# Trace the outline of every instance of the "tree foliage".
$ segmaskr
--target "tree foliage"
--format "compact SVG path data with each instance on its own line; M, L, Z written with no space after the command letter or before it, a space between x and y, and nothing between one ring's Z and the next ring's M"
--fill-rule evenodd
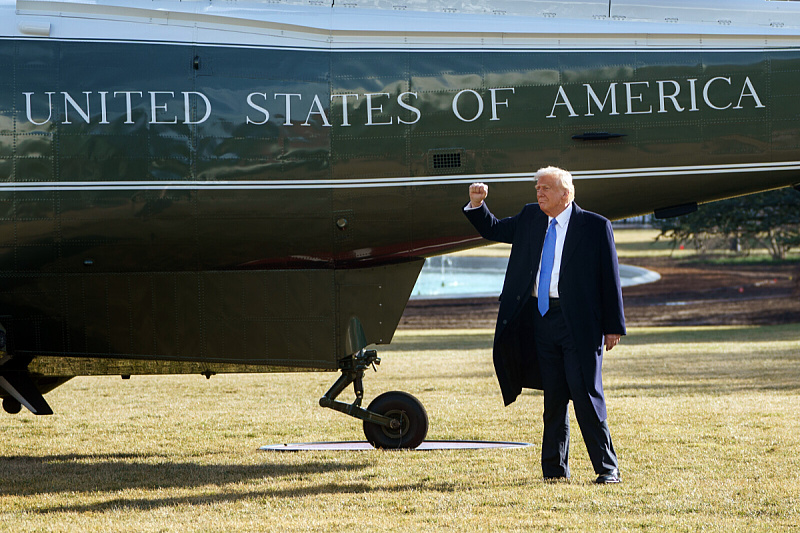
M701 205L696 213L656 222L661 232L659 237L671 240L674 247L687 243L700 251L706 251L710 248L718 247L722 241L735 249L747 254L754 248L766 248L773 259L784 259L790 248L800 246L800 192L792 188L785 188Z

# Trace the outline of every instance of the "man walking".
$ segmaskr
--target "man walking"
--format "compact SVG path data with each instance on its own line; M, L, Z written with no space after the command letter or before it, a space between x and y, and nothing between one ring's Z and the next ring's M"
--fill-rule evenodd
M499 220L490 212L484 201L488 194L488 185L476 182L469 187L470 202L464 208L465 215L485 239L513 244L501 297L493 350L495 368L506 405L514 401L524 387L544 389L544 433L542 445L542 469L545 480L568 479L569 427L568 404L572 399L576 416L599 483L618 483L620 479L617 457L610 436L601 376L603 349L611 350L626 332L617 258L610 221L600 215L582 210L574 201L574 187L571 174L560 168L548 167L539 170L535 175L538 204L528 204L515 216Z

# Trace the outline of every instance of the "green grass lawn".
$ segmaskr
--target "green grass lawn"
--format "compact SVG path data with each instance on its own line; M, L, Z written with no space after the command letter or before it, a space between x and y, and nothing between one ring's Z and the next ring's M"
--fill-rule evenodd
M337 376L333 373L250 375L135 377L128 381L107 377L77 378L47 395L56 415L38 418L28 413L0 416L0 532L158 531L698 531L797 531L800 515L800 324L774 327L634 329L606 358L605 377L612 433L620 460L624 482L618 486L597 486L576 423L571 448L573 480L568 483L544 484L540 473L541 395L528 390L514 405L504 409L491 366L491 331L399 331L392 345L381 348L382 365L365 379L367 401L385 390L405 390L421 398L432 422L428 438L528 441L534 447L505 450L414 452L262 452L257 449L264 444L326 440L364 440L359 421L319 407L316 402Z

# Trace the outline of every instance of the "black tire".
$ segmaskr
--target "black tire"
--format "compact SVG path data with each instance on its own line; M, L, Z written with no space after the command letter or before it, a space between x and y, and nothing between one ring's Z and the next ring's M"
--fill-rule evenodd
M18 414L21 410L21 405L19 401L12 397L5 397L2 402L3 408L7 413L12 414Z
M424 441L429 427L428 416L422 404L413 396L403 392L393 391L381 394L370 403L368 410L387 417L400 419L401 427L396 430L366 421L363 425L365 435L369 443L376 448L383 449L413 449L417 447Z

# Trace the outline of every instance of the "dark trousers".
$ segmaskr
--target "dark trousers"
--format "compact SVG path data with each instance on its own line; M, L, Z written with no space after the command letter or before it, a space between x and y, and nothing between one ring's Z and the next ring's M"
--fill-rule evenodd
M531 309L538 360L544 388L544 433L542 445L542 468L544 477L569 477L568 457L569 453L569 425L568 404L571 399L590 459L596 474L603 474L619 467L607 423L599 420L588 393L573 340L562 313L560 307L551 308L543 318L535 305L525 307Z

